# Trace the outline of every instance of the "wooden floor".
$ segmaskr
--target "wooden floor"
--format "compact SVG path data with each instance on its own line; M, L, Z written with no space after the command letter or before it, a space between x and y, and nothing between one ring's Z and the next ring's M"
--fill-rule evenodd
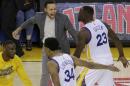
M34 47L32 51L26 51L24 48L25 54L23 57L20 58L24 61L23 62L25 69L27 72L31 80L32 80L33 86L40 86L41 70L42 63L41 60L42 59L41 56L41 48L38 48ZM114 73L114 78L116 78L115 82L118 82L116 86L130 86L130 65L129 68L125 69L123 68L121 63L116 61L115 61L115 65L120 68L121 71L118 73ZM20 81L18 77L16 78L15 78L14 82L14 86L24 86L21 81ZM130 47L126 48L124 48L124 52L126 57L130 60ZM112 53L114 58L114 60L117 60L118 54L117 50L115 48L111 48ZM76 67L76 71L77 77L79 73L83 71L81 70L84 68L79 67L77 69ZM87 59L85 58L86 56L86 52L84 49L82 54L82 56L81 54L82 59ZM74 51L74 48L72 48L71 51L72 55ZM118 85L121 84L123 85Z
M24 61L32 61L30 62L35 61L41 61L42 59L42 57L41 48L33 47L32 51L26 51L24 47L23 49L25 53L25 55L20 58ZM130 59L130 47L125 47L127 48L123 48L125 54L125 58L126 56L129 61ZM117 61L118 56L118 52L116 48L111 48L111 51L115 61L116 59ZM84 49L81 56L82 59L86 59L86 50ZM70 49L71 53L72 55L73 53L75 49L76 48L72 48ZM0 51L2 51L1 45L0 47Z
M24 61L41 61L42 58L40 57L42 57L41 48L33 47L33 50L31 51L26 51L24 48L25 54L21 59ZM118 56L118 52L116 48L111 48L111 51L115 61L116 59L117 61ZM125 58L126 56L129 61L130 59L130 47L126 47L128 48L123 48L125 54ZM83 50L81 57L82 59L86 59L86 50ZM71 53L72 55L75 49L73 48L69 49L71 50Z
M25 69L27 72L31 80L32 80L33 86L40 86L41 71L41 62L23 62ZM120 62L116 62L115 60L115 64L121 71L119 73L113 72L114 76L114 77L116 80L114 81L119 83L116 83L121 85L115 85L118 86L130 86L130 65L129 67L125 69L123 68L121 63ZM14 86L24 86L22 82L20 81L18 77L14 80ZM78 67L76 68L76 72L77 76L76 74L77 77L81 71L82 73L82 69L84 68Z

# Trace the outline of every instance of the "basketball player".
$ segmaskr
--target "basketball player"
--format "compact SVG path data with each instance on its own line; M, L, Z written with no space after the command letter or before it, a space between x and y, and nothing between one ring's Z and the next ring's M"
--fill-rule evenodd
M95 62L101 64L108 65L112 65L113 63L113 58L110 50L108 37L110 37L114 42L118 50L119 54L119 58L118 60L122 62L123 66L126 67L128 66L128 62L124 55L123 49L121 43L116 35L112 30L109 25L97 19L95 19L93 18L94 12L93 8L89 6L85 6L81 8L79 13L78 20L84 23L85 24L84 27L81 28L81 30L78 35L78 41L79 41L77 45L76 50L74 54L74 56L78 57L79 58L84 47L85 47L86 42L88 46L87 48L88 52L90 49L90 57L94 63ZM114 84L112 75L112 71L103 69L105 70L89 70L88 74L86 75L85 80L86 86L94 86L94 85L97 81L98 85L99 86L113 86Z
M94 63L92 62L88 62L80 60L78 58L68 55L70 54L62 53L60 50L58 40L57 42L56 38L47 38L45 41L44 47L45 45L45 51L47 55L50 60L50 62L49 60L47 64L48 66L49 72L51 76L52 80L54 84L54 86L76 86L76 80L75 75L74 64L76 65L83 66L94 69L107 69L113 71L119 71L119 69L111 65L108 66Z
M4 51L0 52L0 86L13 86L13 81L16 74L16 72L22 81L23 81L24 85L25 86L32 86L32 84L24 69L20 58L16 55L15 56L16 50L16 46L14 42L10 40L8 40L4 42L3 46L3 50ZM19 86L18 84L17 86Z

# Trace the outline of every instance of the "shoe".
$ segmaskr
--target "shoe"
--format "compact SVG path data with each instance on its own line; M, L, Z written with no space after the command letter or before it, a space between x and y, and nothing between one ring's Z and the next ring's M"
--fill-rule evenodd
M24 55L24 51L20 51L22 52L16 52L16 56L17 54L20 58L21 57Z
M16 55L19 55L17 56L22 57L24 55L24 51L23 51L19 41L17 39L16 44Z
M32 49L32 44L31 40L27 40L26 46L26 50L29 51L33 50Z

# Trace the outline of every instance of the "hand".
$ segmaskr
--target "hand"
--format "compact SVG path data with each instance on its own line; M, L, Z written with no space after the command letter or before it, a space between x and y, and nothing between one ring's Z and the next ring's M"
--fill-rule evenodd
M112 71L119 72L120 70L116 67L112 65L111 65L107 68Z
M21 29L21 27L18 28L13 32L12 33L13 38L15 39L19 39L19 33Z
M120 58L119 56L118 61L121 61L123 65L124 68L128 67L129 63L127 59L123 56L121 57Z

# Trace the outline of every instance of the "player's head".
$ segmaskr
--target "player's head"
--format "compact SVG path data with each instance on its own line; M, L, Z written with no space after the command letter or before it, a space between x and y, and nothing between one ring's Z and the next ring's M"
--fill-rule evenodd
M56 14L56 10L57 12L56 8L56 4L55 0L46 0L44 4L44 10L48 16L49 17L52 19L54 19Z
M3 53L5 56L5 58L8 62L8 60L13 59L16 52L16 46L14 42L10 40L8 40L4 42L3 45Z
M78 21L80 21L84 23L86 23L93 20L94 10L91 6L83 6L80 10L78 17Z
M60 49L59 44L59 43L56 38L47 38L46 40L45 38L44 48L45 46L45 51L48 57L50 57L51 54L55 51L59 50Z

